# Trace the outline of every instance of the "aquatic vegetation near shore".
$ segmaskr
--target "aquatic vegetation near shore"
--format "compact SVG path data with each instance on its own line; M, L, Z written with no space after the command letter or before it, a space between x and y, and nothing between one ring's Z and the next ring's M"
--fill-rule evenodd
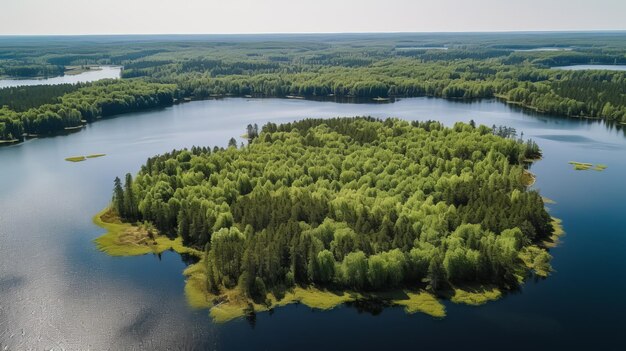
M168 250L172 250L178 253L201 255L199 251L184 246L181 238L172 239L160 234L149 225L145 224L137 226L127 223L122 223L116 215L112 212L109 207L96 215L93 220L95 224L107 230L108 232L94 240L99 250L113 256L136 256L151 253L157 254Z
M86 158L97 158L102 157L107 155L105 154L89 154L91 155L87 155Z
M71 156L73 157L69 157L65 158L66 161L73 162L81 162L86 160L86 157L84 156Z
M602 171L604 170L609 166L602 164L597 164L594 168L594 170L598 171Z
M404 306L406 312L410 314L420 312L436 317L445 317L445 307L435 296L423 290L415 291L407 291L397 290L389 292L370 293L365 295L360 293L349 291L339 292L319 289L314 287L294 287L282 293L282 297L278 298L272 293L268 293L264 302L257 303L247 298L238 288L223 290L221 294L217 295L210 293L207 286L207 268L205 259L201 259L198 263L189 266L183 273L186 278L185 295L190 307L201 309L206 308L210 309L210 315L215 322L222 323L246 316L251 313L262 312L295 303L300 303L313 309L328 310L349 302L368 299L378 299L388 301L390 305Z
M594 166L593 164L589 163L578 162L574 161L567 162L574 166L574 170L588 170L592 169L596 171L601 171L605 170L608 166L603 164L597 164Z
M223 323L239 318L295 303L299 303L314 309L328 310L349 302L368 301L382 301L391 306L403 306L406 313L424 313L434 317L441 318L446 316L445 307L439 298L424 290L415 290L397 289L379 292L333 291L312 286L306 287L295 286L279 294L267 293L265 301L257 302L248 298L238 287L231 289L222 289L219 294L210 293L207 283L207 264L203 252L183 246L181 238L170 239L156 232L149 224L134 225L121 222L117 215L108 207L94 217L94 223L106 229L107 233L94 240L101 251L113 256L132 256L161 253L167 250L172 250L178 253L189 254L201 258L198 262L187 267L183 273L186 278L185 291L186 299L192 308L209 309L210 317L217 323ZM479 306L502 297L502 291L494 286L454 286L444 297L454 303ZM533 270L537 276L546 277L552 271L549 262L550 256L542 249L536 246L530 246L520 253L520 258L528 268ZM545 244L555 247L557 239L564 233L559 219L553 218L554 241Z
M450 300L455 303L460 304L464 304L473 306L477 306L485 304L488 302L498 300L502 295L501 290L494 286L478 286L474 287L454 288L454 294Z
M73 162L82 162L87 160L88 159L98 158L101 157L106 156L106 154L89 154L91 155L83 156L73 156L65 158L66 161Z
M445 317L445 307L434 295L423 290L395 290L383 292L362 293L351 291L333 291L311 287L304 288L296 286L285 291L279 299L272 293L267 293L265 302L257 303L249 299L237 288L224 290L218 295L210 293L207 286L207 266L202 252L184 246L179 238L172 240L157 233L150 234L151 228L141 225L122 223L114 212L107 208L94 216L94 223L108 231L94 240L99 250L112 256L135 256L161 253L167 250L194 255L201 258L198 262L187 267L183 273L186 278L185 297L192 308L209 308L212 319L219 324L254 313L267 311L274 308L296 303L300 303L314 309L328 310L349 302L373 300L387 301L389 305L403 306L407 313L423 313L436 317Z

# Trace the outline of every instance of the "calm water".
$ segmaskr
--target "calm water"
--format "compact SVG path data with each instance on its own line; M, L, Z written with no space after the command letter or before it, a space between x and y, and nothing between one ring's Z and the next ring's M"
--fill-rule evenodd
M49 78L29 79L0 79L0 88L22 86L45 85L72 84L96 81L103 79L114 79L120 77L122 68L118 66L101 66L96 70L90 70L79 74L71 75L67 75Z
M0 149L0 350L8 350L197 349L358 349L508 349L570 349L621 350L626 342L626 269L624 224L626 191L626 134L602 123L530 115L496 102L459 103L436 99L403 99L393 104L347 104L279 99L202 101L100 121L73 135L35 140ZM553 250L555 273L548 280L527 282L520 291L479 308L446 303L448 316L441 321L422 314L406 315L401 308L388 308L376 316L348 306L325 312L294 305L257 315L255 323L242 319L223 325L213 325L206 310L190 310L183 295L184 281L181 273L185 266L180 257L172 253L131 258L113 258L97 251L91 241L104 232L92 224L91 217L110 202L113 177L137 171L150 155L193 145L226 145L229 137L241 135L248 123L282 122L308 117L353 116L357 115L392 116L408 119L439 119L450 125L457 121L510 125L539 142L546 157L533 166L542 194L559 202L549 207L552 214L563 219L567 233L561 246ZM608 164L605 172L571 170L569 160ZM76 164L63 161L68 155L104 153L108 156Z
M440 47L422 46L419 46L415 47L397 47L394 49L399 50L411 51L414 50L448 50L448 47Z
M515 49L512 51L527 52L539 52L544 51L548 52L563 51L569 51L573 50L573 48L563 47L538 47L540 48L524 49Z
M552 67L553 69L574 70L603 70L622 71L626 71L626 65L597 65L593 64L591 65L578 65L564 66Z

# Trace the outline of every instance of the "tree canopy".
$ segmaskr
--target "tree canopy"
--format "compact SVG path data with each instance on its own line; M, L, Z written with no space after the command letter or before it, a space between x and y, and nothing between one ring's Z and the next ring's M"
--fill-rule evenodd
M172 104L177 99L199 99L230 96L297 97L316 99L383 99L428 96L450 99L499 99L541 112L572 117L588 117L626 123L626 104L624 92L626 71L571 71L552 69L556 66L576 64L626 64L624 35L600 33L570 35L553 33L533 36L521 36L486 34L465 36L401 34L381 36L369 33L367 38L335 36L303 39L296 38L265 41L252 38L231 41L213 40L186 40L126 42L104 42L96 44L69 40L63 48L47 43L31 46L0 44L0 75L32 76L61 73L69 65L110 64L123 65L122 79L98 83L52 87L27 87L0 89L0 140L22 139L22 134L48 134L79 126L98 117ZM556 51L534 50L547 47Z
M150 158L135 177L127 175L124 184L117 178L112 203L121 217L129 221L150 221L164 234L182 238L185 245L205 250L208 285L212 291L238 286L251 297L272 288L311 284L371 290L427 284L435 291L448 284L481 283L512 287L522 280L527 270L519 255L531 247L549 263L549 254L534 245L552 234L553 229L541 196L522 183L523 165L533 144L515 138L496 135L499 129L460 123L449 129L436 122L410 122L394 119L361 118L310 119L278 125L269 122L247 146L216 149L201 147L175 151Z

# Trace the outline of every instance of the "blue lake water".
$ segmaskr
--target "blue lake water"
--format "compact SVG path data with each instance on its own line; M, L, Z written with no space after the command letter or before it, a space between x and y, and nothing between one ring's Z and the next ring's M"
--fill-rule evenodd
M72 84L96 81L103 79L115 79L120 77L122 68L119 66L98 66L97 69L92 69L78 74L61 76L46 78L22 79L0 79L0 88L23 86L46 85Z
M550 52L565 51L569 51L573 50L573 48L567 47L537 47L539 48L523 49L515 49L512 51L525 52L539 52L543 51Z
M572 70L603 70L622 71L626 71L626 65L600 65L592 64L590 65L580 65L562 66L552 67L553 69Z
M33 140L0 149L0 350L55 349L75 350L168 349L284 350L301 349L436 349L537 350L576 349L621 350L626 343L626 302L626 268L624 219L626 214L626 135L623 129L597 121L556 118L528 113L495 101L467 103L425 98L405 99L385 104L344 104L299 100L234 98L214 101L200 101L98 121L76 134ZM538 178L535 187L558 204L549 205L551 214L562 219L567 233L561 246L552 250L555 273L546 280L527 282L520 290L479 308L445 302L448 317L439 320L423 314L407 315L402 308L388 308L376 315L346 305L323 313L298 304L257 315L255 322L244 319L221 325L212 324L207 311L188 308L184 295L183 259L169 251L160 256L113 258L97 251L92 241L104 231L92 224L91 217L109 203L114 177L136 172L149 156L192 145L226 145L230 137L242 135L248 123L283 122L309 117L329 117L359 115L442 121L447 125L460 121L511 126L540 143L545 157L531 168ZM606 171L574 171L568 161L608 164ZM106 152L106 156L75 164L63 160L66 156Z

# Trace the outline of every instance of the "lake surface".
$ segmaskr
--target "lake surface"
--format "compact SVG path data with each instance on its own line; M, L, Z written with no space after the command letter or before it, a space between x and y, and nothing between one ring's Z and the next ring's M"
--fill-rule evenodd
M495 101L466 103L424 98L406 99L387 104L349 104L279 99L233 99L201 101L99 121L72 135L30 140L22 144L0 148L0 350L19 350L224 349L228 350L409 349L561 350L568 349L621 350L626 343L626 267L624 218L626 214L626 139L624 131L596 121L565 119L529 114ZM538 177L535 187L558 204L549 205L551 214L563 219L566 232L562 245L552 251L555 273L546 280L527 282L519 291L479 308L445 302L448 317L439 320L423 314L407 315L402 308L389 308L376 315L348 306L325 312L314 311L300 304L257 315L255 322L243 319L221 325L213 325L206 310L189 309L184 296L183 261L176 253L123 258L110 257L97 251L92 240L103 233L90 219L110 202L114 177L137 171L148 157L177 148L199 145L226 145L230 137L242 135L248 123L283 122L309 117L328 117L357 115L388 116L419 120L436 119L448 125L460 121L511 126L536 140L544 150L544 158L531 167ZM608 164L606 171L574 171L568 161ZM66 156L106 152L106 156L75 164L63 160Z
M45 85L73 84L78 83L90 82L105 79L113 79L120 78L122 67L118 66L99 66L98 69L89 70L85 72L73 75L67 75L48 78L24 79L0 79L0 88L22 86Z
M541 52L545 51L547 52L568 51L572 51L573 49L574 48L564 47L538 47L540 48L524 49L515 49L512 51L525 52Z
M417 47L397 47L394 49L399 50L409 51L418 50L448 50L448 47L438 47L424 46L421 46Z
M552 67L552 69L573 70L603 70L622 71L626 71L626 65L597 65L593 64L595 65L580 65L562 66Z

